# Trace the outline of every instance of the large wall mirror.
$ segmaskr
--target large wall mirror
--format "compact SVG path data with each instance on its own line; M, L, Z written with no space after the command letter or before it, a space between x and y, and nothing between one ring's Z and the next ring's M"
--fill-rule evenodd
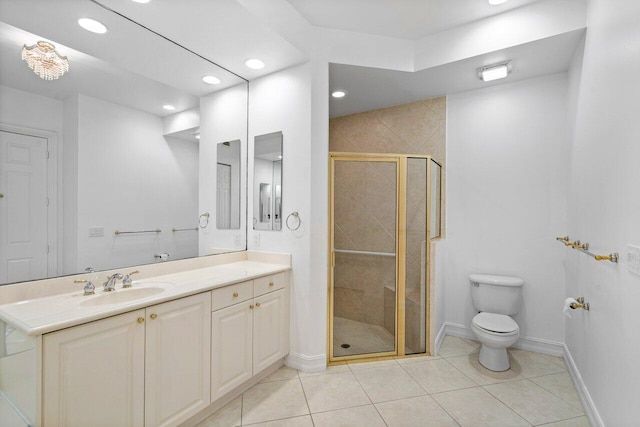
M282 164L283 160L282 149L283 136L281 131L254 137L254 150L253 225L254 230L281 230L282 226Z
M79 273L91 268L97 271L246 249L247 102L248 96L247 81L186 49L179 46L94 1L0 0L0 207L0 284ZM77 19L89 16L103 23L109 30L103 34L91 33L78 26ZM47 63L46 55L67 57L68 72L65 65Z

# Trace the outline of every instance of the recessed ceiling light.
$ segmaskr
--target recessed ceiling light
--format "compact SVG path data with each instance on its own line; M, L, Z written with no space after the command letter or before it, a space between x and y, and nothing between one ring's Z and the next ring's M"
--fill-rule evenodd
M208 84L212 85L216 85L220 83L221 81L220 79L214 76L208 75L203 77L202 76L202 81Z
M282 159L284 157L282 155L278 155L278 159Z
M88 31L99 34L103 34L107 32L107 27L99 21L89 18L82 18L78 20L78 24L83 28Z
M511 70L511 62L504 62L506 63L497 64L483 67L477 70L480 79L486 82L494 80L501 79L507 77Z
M249 59L245 61L245 65L250 68L253 69L258 70L264 68L265 65L263 61L253 58L255 59Z
M170 111L173 111L177 108L174 106L169 104L165 104L164 106L163 104L163 109Z
M200 140L201 137L200 134L195 134L195 138L199 140Z
M134 2L144 4L148 3L152 0L133 0Z
M344 90L336 90L331 93L331 95L332 97L337 98L342 98L346 96L347 92Z
M489 4L494 5L499 5L504 3L508 0L488 0Z

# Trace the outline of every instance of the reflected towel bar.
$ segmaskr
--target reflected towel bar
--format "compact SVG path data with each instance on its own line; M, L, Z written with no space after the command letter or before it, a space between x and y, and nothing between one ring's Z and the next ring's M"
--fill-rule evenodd
M181 228L183 229L176 228L172 228L172 232L190 231L198 231L198 227L194 227L192 228Z
M384 256L394 257L397 255L394 253L374 252L364 251L348 250L334 249L334 252L337 253L358 254L363 255Z
M151 233L160 233L161 231L161 229L157 228L159 229L151 230L131 231L122 231L116 230L114 233L116 236L124 234L132 234Z

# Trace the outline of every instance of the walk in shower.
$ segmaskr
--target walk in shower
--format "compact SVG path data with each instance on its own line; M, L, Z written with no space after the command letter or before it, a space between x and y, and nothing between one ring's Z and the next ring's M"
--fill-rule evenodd
M429 156L350 153L330 153L330 188L331 230L329 326L329 360L333 362L366 357L400 356L429 353L429 300L430 268L429 263L430 239L440 236L440 196L441 166Z

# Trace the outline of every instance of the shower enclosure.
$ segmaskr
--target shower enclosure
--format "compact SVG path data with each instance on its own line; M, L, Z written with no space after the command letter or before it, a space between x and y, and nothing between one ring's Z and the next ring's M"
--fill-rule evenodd
M362 358L424 354L429 352L429 259L429 240L440 236L440 165L428 156L418 155L343 153L330 153L330 231L329 358L330 362Z

